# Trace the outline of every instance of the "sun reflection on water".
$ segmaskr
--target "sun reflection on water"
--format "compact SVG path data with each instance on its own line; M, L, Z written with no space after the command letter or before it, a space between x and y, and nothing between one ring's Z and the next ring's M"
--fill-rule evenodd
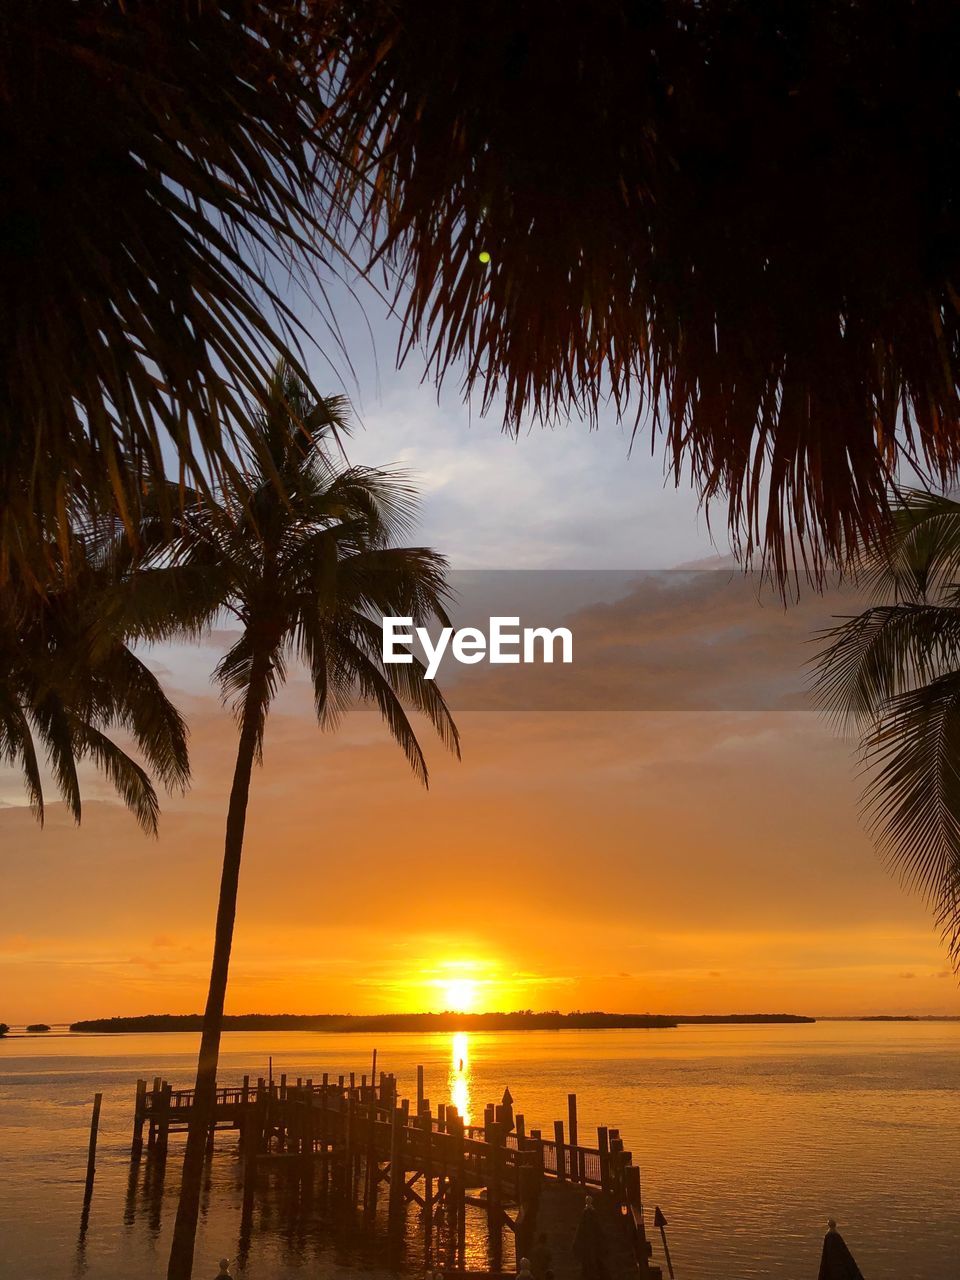
M460 1116L466 1124L471 1124L470 1107L470 1076L469 1053L469 1037L467 1032L455 1032L452 1037L450 1070L448 1083L450 1100L455 1105Z

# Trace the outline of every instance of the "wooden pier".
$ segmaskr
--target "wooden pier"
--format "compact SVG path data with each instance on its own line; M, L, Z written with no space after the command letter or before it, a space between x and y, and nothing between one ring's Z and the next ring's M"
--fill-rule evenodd
M454 1267L464 1268L467 1205L484 1210L493 1238L501 1239L503 1227L515 1238L516 1258L528 1253L540 1229L555 1237L561 1225L570 1238L587 1194L592 1196L602 1219L608 1280L660 1280L661 1269L653 1265L644 1223L640 1173L616 1129L598 1128L596 1147L579 1145L576 1095L568 1095L568 1121L555 1121L552 1137L526 1127L507 1090L500 1103L486 1106L483 1125L466 1125L453 1106L440 1104L434 1112L424 1094L420 1068L416 1103L398 1097L396 1077L382 1072L375 1078L348 1076L251 1081L247 1076L239 1087L219 1088L207 1145L211 1151L218 1131L238 1133L245 1195L252 1196L258 1175L267 1169L281 1170L297 1178L319 1179L322 1191L367 1214L376 1215L379 1197L384 1194L390 1228L398 1227L410 1202L420 1207L429 1257L431 1231L443 1220L456 1240ZM195 1095L158 1078L137 1083L132 1154L136 1162L142 1156L146 1127L148 1152L165 1153L171 1134L187 1131ZM553 1265L557 1280L565 1280L571 1268Z

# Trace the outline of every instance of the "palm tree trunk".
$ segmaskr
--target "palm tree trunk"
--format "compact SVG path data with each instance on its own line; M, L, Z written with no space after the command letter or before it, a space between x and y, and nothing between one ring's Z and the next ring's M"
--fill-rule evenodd
M268 662L254 659L244 705L243 718L227 817L224 854L216 924L214 950L208 996L204 1016L195 1090L195 1098L188 1130L179 1200L167 1273L168 1280L191 1280L207 1135L214 1116L217 1072L224 1006L232 942L251 773L257 750L258 727L266 693Z

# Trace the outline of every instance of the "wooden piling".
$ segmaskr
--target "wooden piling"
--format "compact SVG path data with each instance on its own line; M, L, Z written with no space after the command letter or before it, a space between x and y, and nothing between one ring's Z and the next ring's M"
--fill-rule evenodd
M158 1143L165 1151L168 1144L172 1095L172 1085L165 1082L161 1086L160 1097L161 1114L158 1129Z
M133 1136L131 1154L132 1160L138 1160L142 1154L143 1142L143 1129L145 1112L147 1083L145 1079L138 1079L136 1083L136 1091Z
M460 1267L465 1267L466 1182L465 1143L464 1120L457 1114L453 1148L454 1178L454 1211L456 1222L456 1257Z
M578 1147L578 1127L577 1104L577 1097L576 1093L568 1093L568 1119L569 1125L568 1129L569 1141L569 1145L573 1148Z
M601 1188L606 1193L610 1188L609 1134L606 1126L601 1126L597 1129Z
M562 1120L558 1120L554 1122L554 1129L556 1153L556 1174L558 1181L562 1182L566 1180L566 1161L564 1141L564 1125Z
M432 1228L434 1192L432 1149L433 1145L432 1116L428 1106L424 1107L418 1118L419 1125L422 1132L422 1149L423 1197L424 1231L428 1254Z
M96 1155L100 1115L102 1100L102 1093L95 1093L91 1123L91 1128L88 1147L88 1156L85 1185L84 1200L88 1202L92 1194L95 1173Z
M389 1219L391 1227L397 1227L402 1213L404 1196L405 1174L402 1157L403 1125L403 1113L401 1109L394 1107L391 1116L389 1194Z
M502 1149L505 1136L502 1124L494 1122L490 1127L489 1141L491 1149L489 1155L490 1167L488 1172L487 1203L488 1220L502 1222L502 1164L503 1158Z

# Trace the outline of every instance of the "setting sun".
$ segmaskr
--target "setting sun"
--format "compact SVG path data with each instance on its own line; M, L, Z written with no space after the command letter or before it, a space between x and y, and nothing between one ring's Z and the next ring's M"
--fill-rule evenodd
M459 976L442 980L441 984L446 1008L451 1011L458 1012L469 1012L475 1009L478 991L478 985L475 980L467 977Z

